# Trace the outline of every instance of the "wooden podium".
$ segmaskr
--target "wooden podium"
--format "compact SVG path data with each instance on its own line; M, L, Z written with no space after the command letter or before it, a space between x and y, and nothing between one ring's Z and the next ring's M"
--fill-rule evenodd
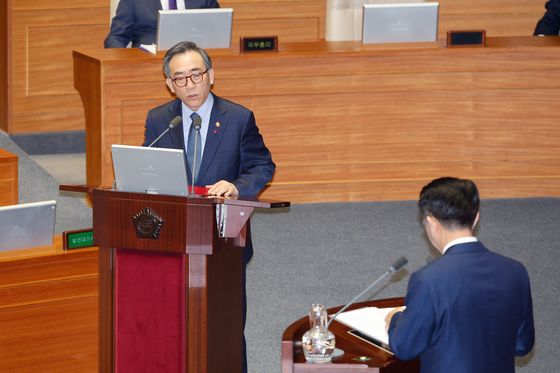
M349 328L335 320L328 329L336 336L336 347L345 351L342 356L335 358L328 364L311 364L306 362L302 348L301 339L303 335L309 328L309 321L306 317L296 321L285 330L282 337L282 348L281 355L282 373L414 373L420 372L419 360L401 361L388 352L372 344L358 338L348 333ZM403 305L404 298L392 298L358 303L351 306L349 310L367 307L394 307ZM329 316L335 314L342 306L328 309Z
M239 200L208 197L191 198L131 193L94 189L92 193L95 242L99 246L100 318L100 372L165 372L212 373L241 372L243 327L242 323L243 251L247 229L246 223L255 207L279 207L290 206L287 202L270 203L253 200Z

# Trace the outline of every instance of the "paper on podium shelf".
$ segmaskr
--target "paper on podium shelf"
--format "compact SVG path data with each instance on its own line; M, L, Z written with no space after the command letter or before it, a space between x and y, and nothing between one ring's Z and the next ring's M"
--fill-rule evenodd
M389 337L385 327L385 318L389 312L395 309L395 307L382 308L372 307L367 307L341 313L335 320L370 337L388 346L389 342Z

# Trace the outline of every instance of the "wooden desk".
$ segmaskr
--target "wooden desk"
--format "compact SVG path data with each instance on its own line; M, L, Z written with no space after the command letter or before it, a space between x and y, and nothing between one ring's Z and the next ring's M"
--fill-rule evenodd
M328 329L336 336L336 347L344 351L344 355L334 359L330 364L307 364L301 345L301 339L304 333L310 328L308 317L304 317L290 325L283 334L281 355L282 373L360 373L381 373L385 372L402 373L412 373L419 372L419 364L417 360L406 362L401 361L385 351L348 334L349 328L335 321ZM404 298L394 298L381 300L362 302L351 306L349 310L365 307L394 307L403 305ZM329 315L336 313L341 307L336 307L328 310ZM362 361L356 359L364 356L370 360Z
M65 252L62 249L60 236L56 236L54 246L0 252L0 361L0 372L74 372L78 373L97 372L98 338L98 256L96 247Z
M367 46L351 42L282 44L279 53L241 55L233 51L212 51L216 76L215 93L251 108L277 165L277 171L271 186L263 193L262 198L278 199L289 194L293 203L416 199L421 186L433 178L448 175L472 178L478 183L483 198L549 196L560 196L560 135L557 112L560 102L560 38L528 38L488 38L488 48L446 48L441 45ZM95 50L74 51L76 89L80 92L85 110L87 138L87 182L91 185L111 185L113 178L110 144L142 144L145 118L148 110L173 98L164 84L160 55L155 57L138 50Z
M17 204L18 202L18 157L15 155L3 149L0 149L0 206L6 205Z
M109 29L110 19L109 0L41 0L8 0L0 3L0 128L11 134L57 131L84 130L84 120L80 100L72 84L72 50L78 48L101 47ZM325 37L326 0L221 0L220 6L234 8L233 31L234 43L242 36L278 35L281 43L321 40ZM544 0L440 0L439 33L442 38L449 29L486 29L488 36L513 36L532 35L537 20L545 13Z
M0 128L11 134L80 130L85 128L81 102L72 82L72 49L101 47L110 27L110 0L43 0L39 2L32 0L7 0L0 3ZM220 0L221 7L234 7L233 40L238 41L240 36L278 35L282 41L314 41L324 36L325 10L325 0Z

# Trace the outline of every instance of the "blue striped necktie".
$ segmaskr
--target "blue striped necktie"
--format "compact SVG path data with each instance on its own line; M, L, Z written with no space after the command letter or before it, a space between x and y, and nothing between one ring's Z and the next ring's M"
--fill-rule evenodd
M199 170L201 162L201 153L202 146L201 141L200 130L199 130L195 130L194 125L195 118L199 118L200 122L200 116L195 112L190 115L192 122L189 131L187 149L187 158L191 172L193 171L194 152L195 144L195 140L196 132L198 131L198 138L196 146L196 162L194 172L195 182L197 177Z

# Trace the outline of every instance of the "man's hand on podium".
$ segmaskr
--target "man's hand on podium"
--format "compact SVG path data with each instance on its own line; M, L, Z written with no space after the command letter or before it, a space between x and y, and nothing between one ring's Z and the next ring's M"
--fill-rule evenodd
M385 327L388 332L390 324L392 318L397 312L401 312L404 311L405 307L403 306L401 307L397 307L388 313L386 317L385 318Z
M208 194L212 195L228 197L234 197L238 195L238 191L234 184L231 183L224 180L221 180L216 183L212 185L207 185L208 190Z

